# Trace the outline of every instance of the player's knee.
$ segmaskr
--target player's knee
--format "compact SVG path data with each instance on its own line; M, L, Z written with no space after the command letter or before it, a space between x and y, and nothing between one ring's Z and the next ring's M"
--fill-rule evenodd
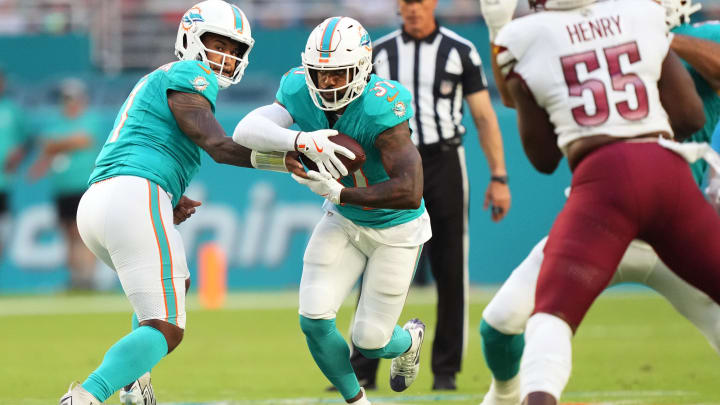
M514 336L515 334L504 333L483 319L480 324L479 331L482 338L483 344L488 345L495 345L504 343L504 342L508 336Z
M165 321L157 319L151 319L140 322L140 326L150 326L161 332L165 338L168 349L168 354L172 352L180 343L184 336L184 329Z
M531 314L533 307L532 303L529 298L523 297L528 295L526 291L519 291L516 293L509 293L505 298L497 294L483 312L483 320L491 326L504 334L521 334L525 329L525 325Z
M320 337L329 335L335 327L335 319L312 319L302 315L301 314L299 318L300 326L302 331L308 338L312 339L316 339Z
M379 349L383 347L390 341L392 330L392 328L389 333L373 323L367 322L359 321L355 323L352 332L352 341L357 348L369 350Z

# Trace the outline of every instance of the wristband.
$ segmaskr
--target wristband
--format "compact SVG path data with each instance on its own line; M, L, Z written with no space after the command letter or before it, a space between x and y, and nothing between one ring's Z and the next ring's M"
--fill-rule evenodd
M490 179L491 182L497 182L501 184L507 185L509 181L509 177L506 175L492 175Z
M252 150L250 158L252 166L257 169L280 172L288 172L285 162L285 156L287 152L261 152Z

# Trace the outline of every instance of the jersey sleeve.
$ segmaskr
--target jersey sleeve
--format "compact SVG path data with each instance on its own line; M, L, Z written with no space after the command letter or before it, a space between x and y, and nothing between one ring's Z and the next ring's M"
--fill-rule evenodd
M662 52L666 56L670 49L671 41L672 37L666 22L666 11L664 7L654 2L637 2L633 4L637 8L635 25L640 30L646 30L656 35L659 40L654 41ZM641 26L646 24L646 28Z
M463 66L462 81L464 96L483 90L487 89L487 80L482 69L482 64L480 56L474 45L470 44L468 52L464 52L461 56L462 68Z
M168 89L189 93L194 93L202 95L210 102L213 112L215 111L216 101L219 88L216 77L213 71L201 62L197 61L181 61L174 64L167 74L168 82Z
M290 111L291 106L295 97L297 97L298 92L302 91L305 83L305 77L304 68L300 67L295 67L282 76L279 87L276 94L276 100L284 106Z
M512 20L501 29L495 39L492 46L492 57L495 57L498 66L504 77L507 77L513 70L518 61L524 54L526 47L523 40L523 36L519 34L525 21L522 17L521 19Z
M414 114L412 107L412 95L406 88L399 83L394 81L387 81L394 86L394 91L389 91L381 96L370 94L366 97L365 110L369 118L366 127L365 135L370 138L368 143L374 143L379 134L412 118Z

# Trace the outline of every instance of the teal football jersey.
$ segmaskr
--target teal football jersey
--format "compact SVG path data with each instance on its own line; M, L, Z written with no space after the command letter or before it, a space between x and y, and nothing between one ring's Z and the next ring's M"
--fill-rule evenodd
M11 152L21 144L27 141L29 131L23 110L15 103L8 98L0 95L0 167L4 167ZM4 170L0 170L0 192L7 190L10 180L9 176Z
M136 85L121 108L115 121L114 127L96 160L96 167L89 179L90 184L115 176L128 175L142 177L154 182L172 195L172 202L174 207L200 166L200 148L180 130L168 105L167 94L168 90L200 94L207 98L214 113L218 89L217 78L208 66L197 61L179 61L164 65L141 79Z
M84 192L87 187L88 176L93 170L96 157L105 138L106 130L102 128L99 115L92 111L86 111L76 117L69 117L59 112L47 118L42 126L41 132L42 138L50 140L59 141L73 136L77 133L83 133L91 139L91 144L85 148L73 150L60 154L53 159L53 164L49 171L50 181L55 195L68 195Z
M383 79L373 74L360 97L350 103L332 128L353 138L363 147L366 155L366 161L361 169L341 179L341 183L347 187L364 187L390 180L382 163L379 150L375 146L375 140L379 134L411 118L414 114L411 105L412 96L409 91L397 82ZM291 70L283 76L276 98L289 112L302 131L312 131L331 128L324 112L315 106L310 96L305 79L304 69L300 67ZM351 205L340 205L335 208L344 216L359 225L376 228L386 228L408 222L420 216L425 211L424 200L418 209L408 210L368 208Z
M684 61L683 61L693 80L696 88L703 102L704 109L706 120L705 126L699 131L693 134L689 141L702 142L711 142L712 135L720 117L720 96L710 85L694 68ZM682 25L672 30L673 33L686 35L720 43L720 21L709 21L704 23ZM708 166L705 160L701 159L690 166L696 181L701 184L705 177Z

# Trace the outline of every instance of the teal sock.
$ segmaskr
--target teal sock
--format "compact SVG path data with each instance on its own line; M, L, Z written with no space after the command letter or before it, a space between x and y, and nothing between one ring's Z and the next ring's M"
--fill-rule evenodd
M311 353L315 361L323 373L336 388L346 400L353 398L360 392L360 386L349 359L350 353L347 343L336 327L334 319L327 320L319 319L310 319L300 315L300 327L306 336L306 340Z
M480 326L480 333L482 337L482 347L487 366L491 371L495 379L502 381L508 380L514 377L518 374L524 346L524 334L512 335L506 335L495 329L483 319Z
M371 359L381 358L390 359L396 358L406 352L411 347L412 341L411 333L399 326L395 326L390 342L382 348L378 349L365 349L357 347L358 351L365 357Z
M149 326L142 326L133 331L114 344L106 353L102 363L81 385L101 402L107 400L113 393L141 376L161 360L167 353L167 341L161 332Z
M132 329L133 331L137 329L140 325L136 313L133 313L132 318Z

